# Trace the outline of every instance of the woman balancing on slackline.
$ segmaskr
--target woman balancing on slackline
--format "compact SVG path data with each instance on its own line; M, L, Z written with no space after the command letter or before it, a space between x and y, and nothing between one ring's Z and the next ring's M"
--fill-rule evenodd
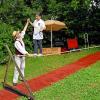
M15 61L19 68L24 78L25 61L25 56L23 55L30 56L32 55L28 53L25 49L25 45L23 41L24 36L29 23L27 19L27 21L26 24L22 31L14 31L13 34L12 34L15 40L14 46L15 48ZM15 67L13 80L13 84L14 86L17 85L18 81L19 73L16 67Z

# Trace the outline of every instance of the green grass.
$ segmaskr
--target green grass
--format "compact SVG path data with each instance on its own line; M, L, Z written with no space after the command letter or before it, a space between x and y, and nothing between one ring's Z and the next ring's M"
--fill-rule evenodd
M26 70L25 68L26 72L25 70L26 74L26 78L29 79L35 77L36 77L45 73L49 73L48 72L56 69L63 66L63 65L68 64L69 64L76 61L81 58L91 53L98 51L100 51L100 48L95 49L85 50L81 52L76 52L60 55L50 56L44 57L40 57L39 59L39 57L35 59L36 58L31 59L33 58L28 58L26 62Z
M95 48L93 49L85 50L78 52L69 53L60 55L49 56L45 57L29 58L26 59L26 63L25 74L26 79L29 79L37 77L45 73L49 73L48 72L56 69L63 66L63 65L68 64L74 62L80 58L85 56L91 53L93 53L97 51L100 51L100 48ZM8 81L11 85L12 84L12 80L13 76L14 66L12 62L10 65L8 77ZM0 66L0 89L2 89L2 85L1 82L3 81L5 70L5 64L4 66Z
M66 79L61 80L58 82L54 84L53 85L43 89L42 90L35 93L34 93L36 100L100 100L100 62L96 62L98 63L92 65L86 69L83 69L74 74L70 75L71 76L64 78ZM24 99L19 99L22 100L26 100Z

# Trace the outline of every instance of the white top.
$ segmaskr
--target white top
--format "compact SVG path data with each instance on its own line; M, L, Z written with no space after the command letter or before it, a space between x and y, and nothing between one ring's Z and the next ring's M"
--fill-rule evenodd
M33 39L37 39L38 40L43 39L43 32L40 31L43 30L45 28L45 24L43 20L41 18L39 21L37 20L36 19L33 23L34 28Z
M16 39L15 43L14 44L15 48L22 54L26 54L27 52L25 49L25 45L22 39ZM25 32L26 31L22 31L21 34L21 38L24 38ZM20 41L20 42L19 43L19 41Z

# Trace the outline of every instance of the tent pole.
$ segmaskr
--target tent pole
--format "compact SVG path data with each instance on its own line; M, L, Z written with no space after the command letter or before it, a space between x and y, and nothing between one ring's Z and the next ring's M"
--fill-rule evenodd
M51 27L51 49L53 47L52 42L52 24Z

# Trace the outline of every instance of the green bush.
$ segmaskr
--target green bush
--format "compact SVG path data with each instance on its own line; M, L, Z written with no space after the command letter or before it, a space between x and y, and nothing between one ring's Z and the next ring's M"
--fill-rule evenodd
M5 23L0 22L1 23L0 26L0 64L3 63L5 63L7 61L8 53L4 45L7 44L8 44L8 45L12 51L13 44L12 46L12 42L13 40L12 37L13 27L9 25L8 25Z

